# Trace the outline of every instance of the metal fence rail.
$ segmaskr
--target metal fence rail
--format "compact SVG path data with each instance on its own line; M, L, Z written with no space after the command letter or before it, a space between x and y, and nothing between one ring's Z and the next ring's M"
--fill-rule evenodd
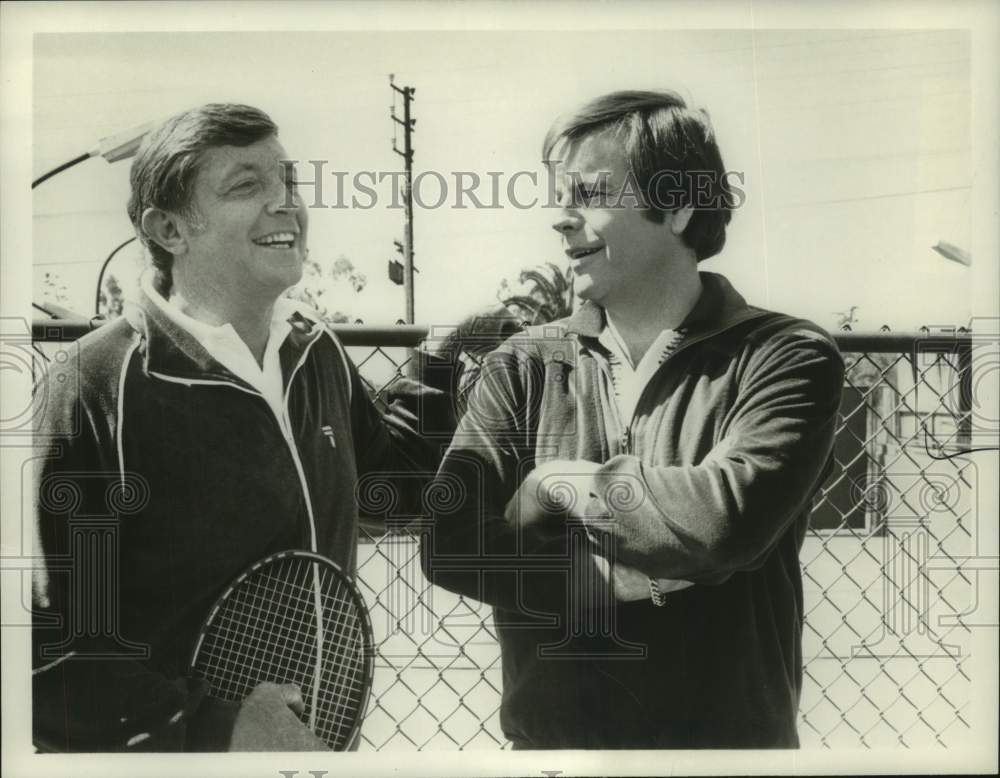
M805 592L804 681L799 728L803 746L864 747L956 744L970 725L969 637L978 620L980 551L978 543L977 470L966 452L978 442L971 397L973 334L962 332L836 334L848 367L835 451L836 468L815 499L812 524L801 555ZM357 576L372 613L378 651L373 699L362 733L362 750L503 748L507 745L499 726L500 657L489 608L430 586L420 571L417 539L406 529L361 539ZM376 396L404 372L413 347L427 334L423 327L380 328L344 326L337 329ZM90 325L75 321L73 332L52 322L34 325L37 340L70 340Z

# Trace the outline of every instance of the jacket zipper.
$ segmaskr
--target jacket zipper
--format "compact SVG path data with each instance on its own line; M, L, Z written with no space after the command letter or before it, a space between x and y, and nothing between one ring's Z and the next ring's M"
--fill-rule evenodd
M318 543L312 501L304 469L296 447L288 413L288 404L291 387L298 372L307 357L312 346L319 338L314 338L305 348L299 360L289 376L287 387L283 392L281 414L277 414L261 393L228 381L214 381L194 379L187 381L176 379L150 371L150 375L155 375L164 380L189 384L211 384L229 386L260 398L271 411L290 452L299 480L306 506L310 532L310 548L314 553L318 553ZM310 726L315 726L315 717L318 704L319 680L322 671L325 637L324 637L322 592L320 584L318 569L313 566L313 595L317 617L315 670L310 711Z
M282 408L287 427L287 433L285 437L298 474L305 498L310 525L312 550L318 554L318 541L316 533L315 520L311 498L303 466L296 447L290 425L290 420L288 416L288 401L291 387L298 372L307 357L312 345L319 338L315 338L305 348L300 359L291 373L288 382L287 388L283 393L283 401Z
M617 402L612 402L613 410L621 432L619 439L620 454L633 455L633 438L632 429L637 417L637 412L651 385L669 360L688 347L720 334L740 324L763 315L763 313L758 315L746 318L700 335L685 340L673 351L667 355L644 386L635 404L634 409L628 423L624 425ZM613 384L610 373L605 360L601 358L600 363L606 377Z

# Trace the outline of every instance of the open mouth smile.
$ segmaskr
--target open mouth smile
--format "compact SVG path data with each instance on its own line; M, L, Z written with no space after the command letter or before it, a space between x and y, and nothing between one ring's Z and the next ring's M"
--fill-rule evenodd
M594 254L602 250L604 248L603 244L598 246L586 247L582 247L567 249L565 253L572 259L577 260Z
M295 247L297 240L297 235L292 232L274 232L253 240L253 243L259 246L272 249L289 249Z

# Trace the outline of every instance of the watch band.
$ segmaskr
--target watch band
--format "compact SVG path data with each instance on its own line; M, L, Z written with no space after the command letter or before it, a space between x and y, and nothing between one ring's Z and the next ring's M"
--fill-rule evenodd
M653 578L649 578L649 584L650 596L654 605L661 608L666 602L666 594L661 591L657 583Z

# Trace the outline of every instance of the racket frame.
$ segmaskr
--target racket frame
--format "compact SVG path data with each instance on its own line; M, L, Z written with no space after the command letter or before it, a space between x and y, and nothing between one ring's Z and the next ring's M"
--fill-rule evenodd
M358 622L363 638L363 664L361 698L351 730L340 750L349 751L354 748L361 732L361 726L365 718L370 700L374 673L374 641L369 612L362 596L353 579L345 574L339 565L331 559L315 552L295 549L289 549L268 555L254 562L232 580L215 601L201 627L191 655L188 669L189 675L200 678L196 670L199 655L216 616L230 597L242 583L261 568L286 559L295 558L320 564L332 569L351 597L358 613ZM319 685L314 681L314 687Z

